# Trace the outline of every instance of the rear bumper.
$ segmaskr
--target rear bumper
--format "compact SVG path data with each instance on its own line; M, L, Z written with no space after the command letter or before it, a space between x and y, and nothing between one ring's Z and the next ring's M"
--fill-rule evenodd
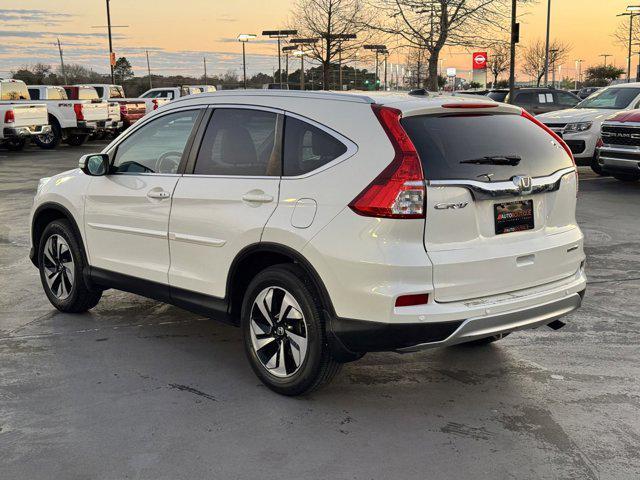
M20 138L29 137L35 135L39 135L49 133L51 129L50 125L39 125L37 126L11 127L5 127L3 131L3 136L6 138Z
M544 326L579 308L586 288L586 278L582 269L569 279L544 286L503 295L461 303L442 304L443 314L431 315L422 322L402 323L388 323L336 318L328 318L328 334L333 351L339 356L346 357L350 354L375 351L396 351L402 353L463 343L503 333Z
M610 172L631 173L640 175L640 147L622 147L606 145L598 149L598 162L606 172Z

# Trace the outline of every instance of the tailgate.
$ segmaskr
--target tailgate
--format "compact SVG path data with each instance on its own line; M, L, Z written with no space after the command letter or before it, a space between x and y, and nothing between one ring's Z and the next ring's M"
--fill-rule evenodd
M94 103L89 101L87 102L83 102L82 109L84 120L89 121L103 121L109 119L108 103L104 102Z
M549 133L522 116L511 114L449 114L435 116L407 116L402 122L420 155L427 183L424 245L433 265L434 299L441 302L460 301L510 292L556 281L576 273L583 259L582 234L575 220L577 174L571 158L564 149Z
M17 127L23 127L37 125L44 125L48 124L48 113L46 105L42 104L34 104L26 105L12 104L11 108L14 112L15 121L13 125Z

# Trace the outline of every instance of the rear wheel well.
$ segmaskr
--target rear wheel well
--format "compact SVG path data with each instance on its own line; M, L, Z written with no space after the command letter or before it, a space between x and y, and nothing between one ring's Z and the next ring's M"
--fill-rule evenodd
M228 308L232 318L239 319L244 295L251 280L261 271L272 266L282 264L297 264L305 271L312 283L322 303L322 307L328 312L333 312L333 308L325 288L318 275L308 261L299 254L285 247L275 246L266 246L251 249L245 253L239 255L231 268L227 288L229 295L229 301Z

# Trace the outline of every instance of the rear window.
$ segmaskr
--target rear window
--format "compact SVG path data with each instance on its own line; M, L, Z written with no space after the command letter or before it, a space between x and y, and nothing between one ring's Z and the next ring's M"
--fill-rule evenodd
M97 91L92 87L80 87L78 93L78 99L81 100L94 100L99 99Z
M119 86L110 86L109 89L109 98L113 99L116 98L125 98L124 90Z
M413 142L420 156L426 178L432 180L444 180L467 179L487 182L508 180L517 175L527 175L533 177L547 176L565 167L571 167L573 163L562 147L544 130L522 116L507 114L483 114L479 115L415 116L402 118L402 124ZM518 165L501 165L468 163L478 160L482 161L485 157L516 157L520 159Z
M1 92L0 99L4 101L17 100L29 100L30 98L28 90L25 83L21 82L0 82L0 88Z
M504 102L505 99L508 93L509 92L502 92L496 91L494 92L490 92L485 96L487 96L493 100L499 102Z
M61 87L48 87L48 99L51 100L67 100L68 98L65 90Z

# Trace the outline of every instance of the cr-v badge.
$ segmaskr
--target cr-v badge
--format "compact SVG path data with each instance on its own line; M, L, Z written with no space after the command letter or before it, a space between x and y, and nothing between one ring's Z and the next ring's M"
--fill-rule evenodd
M468 204L468 202L463 202L459 203L440 203L435 205L434 208L438 210L455 209L460 209L465 208Z

